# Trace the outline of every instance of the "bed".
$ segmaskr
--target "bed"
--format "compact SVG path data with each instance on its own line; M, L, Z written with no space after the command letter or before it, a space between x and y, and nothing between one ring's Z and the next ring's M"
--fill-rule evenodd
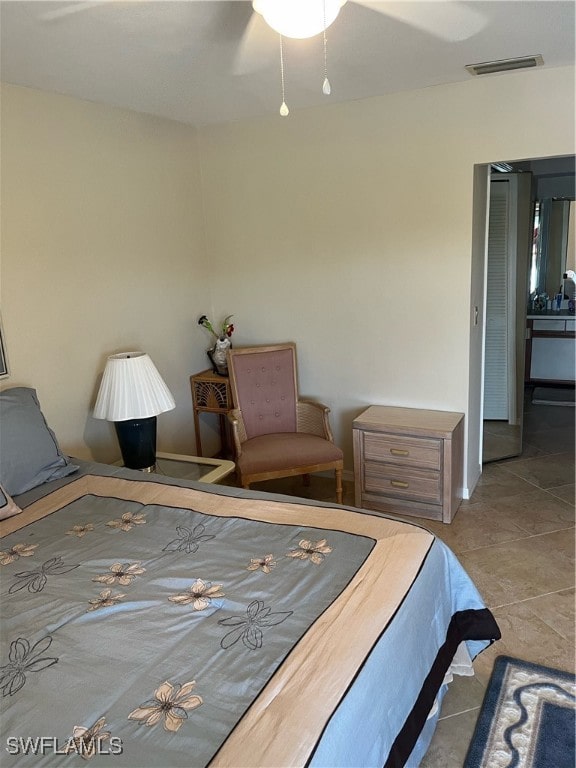
M65 765L82 757L97 765L145 767L250 766L417 766L430 740L449 678L453 673L471 674L471 660L499 636L498 626L451 550L425 528L355 509L237 489L191 483L90 462L76 462L63 455L42 417L40 426L49 433L53 455L37 460L31 488L13 483L15 462L0 454L0 479L4 489L5 519L0 522L1 604L1 727L5 765ZM11 406L1 412L2 424L18 423L23 408ZM22 451L22 430L9 428L6 440Z

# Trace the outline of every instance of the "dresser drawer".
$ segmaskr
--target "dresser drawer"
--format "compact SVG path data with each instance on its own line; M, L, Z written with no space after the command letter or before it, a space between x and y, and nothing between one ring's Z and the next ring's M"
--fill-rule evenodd
M442 464L442 441L437 439L400 436L371 432L364 432L364 455L365 461L378 461L405 467L417 467L439 471Z
M367 459L365 463L364 478L364 492L368 494L414 500L437 504L442 503L442 478L439 472L432 470L394 466L393 464L371 461Z

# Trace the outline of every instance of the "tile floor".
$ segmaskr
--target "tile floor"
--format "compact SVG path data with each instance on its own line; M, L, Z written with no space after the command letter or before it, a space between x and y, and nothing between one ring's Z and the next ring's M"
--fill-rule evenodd
M476 721L495 657L504 654L572 671L575 665L575 574L574 570L575 502L574 407L532 405L529 397L526 403L522 456L487 464L471 499L463 502L452 524L448 525L429 520L421 521L451 547L475 582L500 626L503 638L478 657L475 663L475 678L455 679L445 698L437 730L421 768L461 768ZM334 501L334 483L331 479L313 476L309 487L303 486L301 478L291 478L258 484L253 488L326 501ZM344 483L344 504L354 505L353 483Z

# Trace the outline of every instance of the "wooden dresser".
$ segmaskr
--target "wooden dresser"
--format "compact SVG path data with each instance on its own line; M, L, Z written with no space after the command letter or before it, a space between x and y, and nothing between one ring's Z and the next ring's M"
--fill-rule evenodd
M371 406L353 421L355 484L355 505L362 508L428 518L450 523L456 512L462 498L463 474L463 438L464 414L458 413L385 406Z

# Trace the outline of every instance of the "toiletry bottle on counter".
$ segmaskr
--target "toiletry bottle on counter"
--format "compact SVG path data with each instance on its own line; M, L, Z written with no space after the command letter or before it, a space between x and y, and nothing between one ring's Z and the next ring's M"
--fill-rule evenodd
M576 300L576 285L575 274L572 270L568 270L563 276L563 291L564 297L568 299L568 310L570 314L575 314Z

